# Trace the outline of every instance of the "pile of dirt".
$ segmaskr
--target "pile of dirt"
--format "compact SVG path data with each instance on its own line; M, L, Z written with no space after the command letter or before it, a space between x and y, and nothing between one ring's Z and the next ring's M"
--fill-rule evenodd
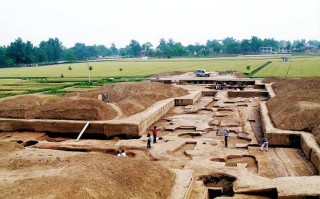
M182 75L187 73L183 71L173 71L171 72L167 72L155 74L149 77L151 77L151 78L166 77L177 76Z
M264 79L263 78L262 83L272 83L286 80L286 78L280 77L269 77Z
M175 179L175 175L167 169L151 161L136 160L129 157L120 157L96 153L86 154L49 150L30 149L17 152L9 153L0 157L0 171L2 180L0 182L0 198L114 198L166 198L170 195Z
M114 119L117 115L117 113L112 106L101 101L97 99L88 98L68 97L63 97L61 98L56 98L48 100L42 107L37 109L33 113L32 118L41 119L60 119L85 120L105 120Z
M61 119L84 120L106 120L115 118L117 115L117 113L112 106L105 103L97 99L88 98L72 97L56 97L48 99L44 98L34 95L28 95L24 96L18 97L11 99L3 100L0 104L0 117L5 118L11 118L34 119Z
M0 142L0 154L3 154L1 155L16 151L23 150L24 148L23 146L15 142Z
M93 98L97 99L99 94L107 93L109 96L110 102L118 106L122 110L123 115L128 116L135 114L144 110L156 102L165 99L169 98L183 96L189 93L184 89L171 85L155 82L146 82L130 83L126 82L126 83L111 84L105 85L98 89L90 92L76 93L69 94L68 96L77 96L89 98Z
M272 120L276 127L282 129L303 131L312 132L316 137L318 143L320 143L320 77L313 77L309 78L288 79L276 82L272 85L274 90L277 96L267 101L268 109Z
M28 115L32 114L32 113L37 107L41 107L42 105L43 99L35 95L24 95L26 96L17 97L12 99L8 99L0 101L0 117L7 118L28 118Z
M0 102L0 118L14 118L37 119L61 119L84 120L109 120L117 118L121 115L128 116L135 114L144 110L159 100L180 96L188 94L187 90L170 85L152 82L141 82L137 83L122 83L105 85L98 89L90 92L72 93L64 97L44 98L34 95L28 95L4 100ZM110 98L110 103L106 103L98 99L98 95L108 93Z
M234 74L236 78L246 78L246 75L245 74L240 72L237 72Z

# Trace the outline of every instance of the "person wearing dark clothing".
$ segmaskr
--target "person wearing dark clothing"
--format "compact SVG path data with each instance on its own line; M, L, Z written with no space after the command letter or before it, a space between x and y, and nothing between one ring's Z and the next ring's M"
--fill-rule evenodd
M268 139L264 137L260 140L262 141L262 145L260 149L261 151L266 150L264 151L268 151Z
M228 147L228 141L229 135L229 131L227 128L224 132L225 143L225 147Z
M147 143L147 149L151 149L151 137L150 133L148 133L147 138L148 138Z

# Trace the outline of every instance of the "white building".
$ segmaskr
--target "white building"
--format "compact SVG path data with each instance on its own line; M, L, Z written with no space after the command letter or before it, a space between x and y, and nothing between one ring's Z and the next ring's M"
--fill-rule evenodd
M273 52L272 47L262 47L258 48L260 49L260 54L273 54Z
M287 50L285 47L281 46L280 46L278 50L278 53L281 54L286 54L290 53L290 50Z

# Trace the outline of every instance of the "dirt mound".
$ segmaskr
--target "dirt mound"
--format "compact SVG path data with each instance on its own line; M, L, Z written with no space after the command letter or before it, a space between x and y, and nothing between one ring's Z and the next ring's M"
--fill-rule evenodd
M107 120L115 118L117 114L113 107L97 99L87 98L81 98L73 97L75 98L67 97L61 98L56 98L48 100L41 108L36 109L33 114L32 118L41 119L60 119L85 120Z
M43 99L37 96L33 95L26 95L24 96L18 97L11 99L7 99L0 102L0 117L7 118L28 118L28 115L32 114L32 110L33 111L38 107L42 106Z
M15 151L23 150L24 148L23 146L15 142L0 142L0 153L9 153Z
M273 122L277 128L292 130L298 130L312 132L316 137L319 144L320 142L320 77L312 77L314 78L309 78L289 79L277 82L273 84L273 88L277 96L267 101L267 104L271 118Z
M245 74L240 72L237 72L234 74L236 78L246 78L246 75Z
M5 118L47 119L61 119L84 120L109 120L114 119L119 115L119 111L125 116L129 116L135 114L144 110L156 102L163 99L181 96L189 93L186 90L170 85L152 82L141 82L137 83L122 83L105 85L94 91L79 93L74 93L70 94L65 97L41 98L35 95L28 95L0 101L0 117ZM104 93L108 93L112 104L101 102L103 101L98 100L98 95ZM117 106L120 110L116 110Z
M173 71L171 72L167 72L155 74L149 77L152 77L150 78L165 77L177 75L182 75L187 73L188 72L180 71Z
M0 157L0 171L3 178L0 183L0 198L160 198L167 198L171 192L175 177L169 170L151 161L136 160L129 157L120 157L103 154L91 153L93 154L78 154L74 155L74 152L62 152L50 150L33 150L29 149L5 156Z
M158 101L169 98L182 96L188 94L188 92L181 88L161 83L153 82L140 82L136 83L127 83L109 84L102 87L96 90L90 92L82 93L72 93L67 96L77 96L91 98L98 98L98 94L108 93L111 103L115 103L122 111L125 116L129 116L137 113L142 111Z
M262 83L270 83L282 81L286 80L286 78L280 77L269 77L264 79L263 78Z
M113 107L97 99L88 98L72 97L74 98L66 97L56 97L48 99L39 97L34 95L28 95L24 96L18 97L11 99L5 100L0 103L0 117L7 118L14 118L37 119L62 119L85 120L106 120L115 118L117 114Z

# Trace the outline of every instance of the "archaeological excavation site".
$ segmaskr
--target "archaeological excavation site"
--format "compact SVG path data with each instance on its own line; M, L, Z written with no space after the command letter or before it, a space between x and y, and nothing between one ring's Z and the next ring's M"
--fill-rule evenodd
M189 72L181 74L159 74L145 81L107 84L95 90L71 93L62 97L36 94L4 98L0 100L0 198L13 199L22 198L106 198L195 199L227 198L244 199L256 198L307 199L320 198L320 78L297 78L293 79L275 78L259 79L239 78L232 74L221 75L214 73L209 77L197 77ZM261 150L262 138L268 138L268 150ZM156 144L153 139L154 127L157 131ZM122 150L126 153L125 158L117 154ZM151 149L147 148L148 139L151 139ZM229 133L226 140L225 132L228 128Z

